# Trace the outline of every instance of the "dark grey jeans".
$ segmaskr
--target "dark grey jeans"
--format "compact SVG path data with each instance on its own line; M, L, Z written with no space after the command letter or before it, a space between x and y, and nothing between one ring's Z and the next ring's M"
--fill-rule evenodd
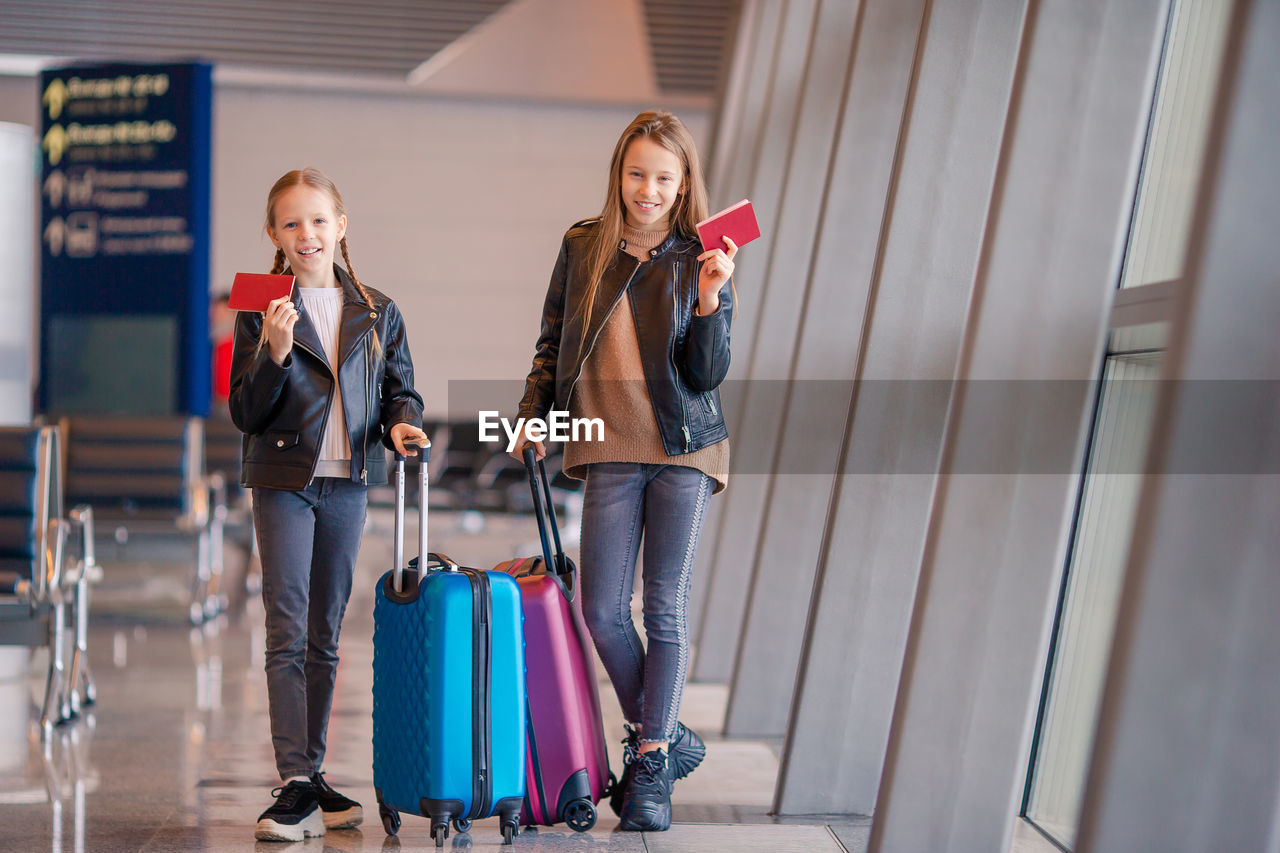
M670 741L675 735L677 718L689 662L688 597L693 558L714 481L697 469L682 466L629 463L600 463L589 466L585 490L581 546L581 576L584 616L598 652L612 682L627 720L641 723L643 742ZM643 619L647 649L642 644L632 621L631 603L636 561L643 538Z
M321 769L337 668L339 629L351 593L353 573L365 520L367 493L366 486L343 479L322 477L298 492L257 487L253 489L254 524L263 568L262 594L266 613L266 665L270 721L277 768L282 778L309 776Z

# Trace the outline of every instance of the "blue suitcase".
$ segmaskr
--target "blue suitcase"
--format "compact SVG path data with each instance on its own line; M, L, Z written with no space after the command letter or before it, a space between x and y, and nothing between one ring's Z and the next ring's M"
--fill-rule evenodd
M525 792L525 750L526 702L521 599L518 586L508 574L461 567L445 556L426 552L426 479L429 448L424 448L420 476L419 558L403 572L404 460L397 453L394 565L378 582L375 603L373 706L373 771L380 816L388 836L397 834L401 811L429 817L436 846L442 848L451 824L459 833L468 831L472 820L498 815L504 842L509 844L517 831Z

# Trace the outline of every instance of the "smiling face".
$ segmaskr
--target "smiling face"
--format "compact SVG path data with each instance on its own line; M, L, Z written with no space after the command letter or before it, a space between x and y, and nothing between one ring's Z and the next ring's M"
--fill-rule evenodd
M682 190L683 167L680 158L670 150L645 136L639 136L629 143L622 159L620 182L620 192L626 223L632 227L642 230L667 230L670 226L670 214Z
M293 273L298 277L300 286L323 287L337 284L333 269L336 247L345 235L346 217L337 213L332 197L324 191L301 183L283 192L273 206L271 220L266 230L276 248L283 250Z

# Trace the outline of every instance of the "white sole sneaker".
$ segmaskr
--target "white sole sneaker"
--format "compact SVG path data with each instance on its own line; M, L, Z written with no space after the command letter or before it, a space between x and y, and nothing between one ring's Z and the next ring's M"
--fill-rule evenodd
M342 829L353 828L361 824L363 820L362 807L356 806L340 812L323 812L323 822L326 829Z
M325 822L318 806L313 812L296 824L282 824L270 818L264 818L258 821L255 831L255 839L266 841L301 841L308 837L315 837L324 835L326 831Z

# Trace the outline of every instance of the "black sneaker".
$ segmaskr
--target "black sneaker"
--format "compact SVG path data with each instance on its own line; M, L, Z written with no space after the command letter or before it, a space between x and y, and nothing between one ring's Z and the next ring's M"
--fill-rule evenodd
M362 821L363 817L361 804L337 792L329 786L323 777L323 773L316 773L311 778L323 816L324 825L328 829L343 829L357 827Z
M640 754L633 763L634 771L630 784L624 794L621 810L619 828L626 831L666 831L671 825L671 797L674 780L674 768L665 751L658 749Z
M308 837L324 835L326 831L314 784L307 782L291 781L284 786L273 790L272 795L277 797L276 802L260 815L255 831L255 839L269 841L301 841Z
M683 778L693 771L701 763L705 756L706 748L704 743L697 733L678 722L676 736L670 743L670 757L674 765L674 778L678 780Z
M637 732L628 725L624 724L626 735L622 742L623 748L623 774L615 783L610 793L610 806L616 815L621 816L622 803L625 792L629 788L634 772L634 764L638 754L639 738Z
M706 748L704 743L697 733L678 722L676 737L669 743L670 757L674 767L674 778L678 780L686 776L699 766L705 756ZM620 816L623 797L633 775L633 763L638 753L639 741L638 734L631 728L624 724L627 735L623 742L623 775L610 791L610 805L615 814Z

